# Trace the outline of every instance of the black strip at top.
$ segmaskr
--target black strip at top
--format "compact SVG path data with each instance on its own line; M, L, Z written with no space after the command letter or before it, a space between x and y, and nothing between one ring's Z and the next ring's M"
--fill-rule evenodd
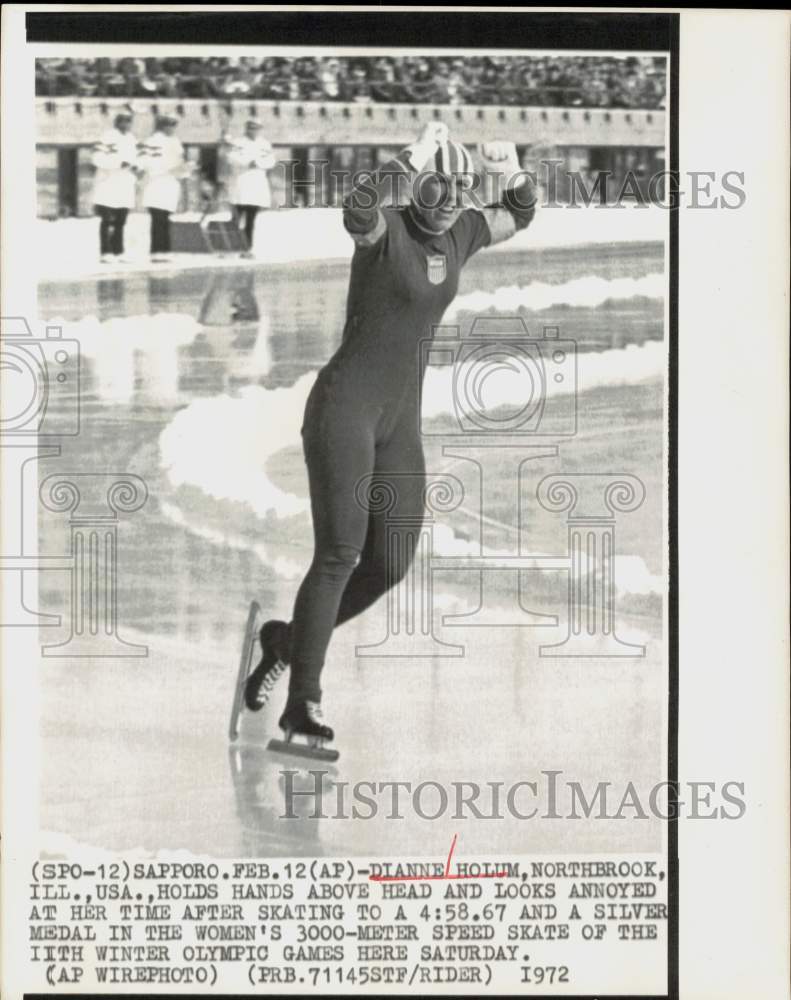
M506 49L566 49L620 51L669 51L673 15L665 13L488 12L455 8L442 11L394 11L382 10L312 11L147 12L52 11L26 13L27 42L70 43L264 45L378 47L387 48L408 47Z

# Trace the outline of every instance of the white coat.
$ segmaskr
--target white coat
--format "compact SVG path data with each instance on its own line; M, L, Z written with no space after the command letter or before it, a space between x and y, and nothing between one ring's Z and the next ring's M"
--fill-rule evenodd
M133 209L135 205L136 177L134 169L137 162L137 141L131 132L123 133L114 128L105 132L94 148L92 160L97 172L94 183L93 204L113 208Z
M139 164L145 172L143 192L143 207L158 209L169 212L176 212L181 198L181 180L186 174L183 146L178 138L160 132L156 132L141 144L140 151Z
M267 171L276 165L271 143L263 138L254 139L245 136L230 141L227 157L231 172L228 196L232 205L251 205L267 209L272 203Z

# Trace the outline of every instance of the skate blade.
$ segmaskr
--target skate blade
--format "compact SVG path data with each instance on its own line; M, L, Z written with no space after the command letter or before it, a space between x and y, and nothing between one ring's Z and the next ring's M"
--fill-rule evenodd
M267 750L294 756L329 762L335 762L340 758L337 750L314 746L291 740L271 739L267 746Z
M256 601L252 601L249 608L237 677L229 725L229 738L232 742L238 738L240 717L244 708L244 691L246 682L249 675L257 636L257 628L261 614L260 606Z

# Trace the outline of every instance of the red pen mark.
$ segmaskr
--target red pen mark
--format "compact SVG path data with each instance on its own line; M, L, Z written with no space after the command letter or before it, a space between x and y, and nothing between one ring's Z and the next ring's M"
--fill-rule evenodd
M369 876L370 881L383 882L414 881L453 880L470 880L490 878L504 878L509 876L507 871L480 874L476 875L469 874L450 874L451 862L458 838L457 833L453 838L446 862L444 873L440 875L408 875L390 876L374 874Z

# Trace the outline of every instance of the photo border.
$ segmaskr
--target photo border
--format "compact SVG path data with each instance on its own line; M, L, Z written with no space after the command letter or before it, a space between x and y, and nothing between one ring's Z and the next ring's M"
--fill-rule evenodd
M446 10L363 8L357 11L305 9L201 11L27 11L25 17L27 43L100 44L200 44L281 47L361 47L458 49L510 50L643 51L669 55L669 141L667 169L676 176L679 169L679 90L680 12L659 12L487 11L479 7ZM668 879L667 992L662 994L606 994L614 1000L679 1000L678 739L679 708L678 455L678 397L679 209L677 204L669 211L667 419L668 435L667 497L668 565L668 605L667 779L669 786L667 849ZM535 1000L599 1000L588 994L529 994ZM193 1000L213 1000L218 997L278 996L274 994L192 993ZM24 1000L65 1000L75 993L24 993ZM126 1000L151 1000L155 993L122 993ZM107 993L81 992L80 997L105 997ZM322 993L289 993L288 997L311 997ZM525 45L513 45L519 36L527 39ZM338 18L345 18L339 31Z

